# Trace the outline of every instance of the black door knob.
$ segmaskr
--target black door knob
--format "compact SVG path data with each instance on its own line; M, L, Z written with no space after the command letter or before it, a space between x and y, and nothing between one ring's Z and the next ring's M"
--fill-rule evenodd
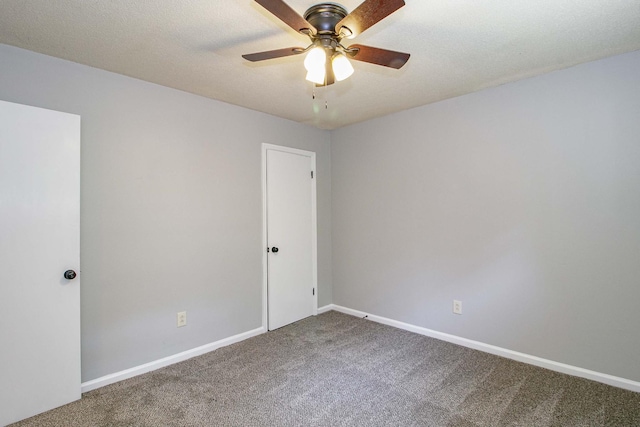
M276 247L272 247L272 252L274 253L276 253L280 250Z
M66 272L65 270L64 277L65 279L70 280L74 279L76 276L76 272L72 270L67 270Z

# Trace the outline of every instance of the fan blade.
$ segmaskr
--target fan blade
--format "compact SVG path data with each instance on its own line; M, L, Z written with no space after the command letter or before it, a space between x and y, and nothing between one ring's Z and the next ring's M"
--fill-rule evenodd
M242 57L249 61L254 62L283 57L297 55L303 52L305 48L293 47L291 48L285 48L274 50L242 55Z
M349 56L354 60L380 65L397 69L399 69L408 61L410 54L378 48L356 44L347 47L348 51L357 50L355 53L349 53Z
M335 28L336 33L340 34L342 32L348 38L353 38L375 24L405 5L404 0L366 0L337 24Z
M281 0L255 0L255 1L296 31L301 32L306 29L312 34L316 34L316 29L305 19L283 1Z

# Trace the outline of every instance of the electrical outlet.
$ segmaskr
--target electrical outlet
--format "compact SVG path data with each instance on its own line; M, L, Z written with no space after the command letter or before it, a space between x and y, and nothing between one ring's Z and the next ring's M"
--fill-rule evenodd
M461 315L462 313L462 301L456 300L454 300L453 303L453 313L456 314Z
M177 312L177 327L182 327L187 325L187 311Z

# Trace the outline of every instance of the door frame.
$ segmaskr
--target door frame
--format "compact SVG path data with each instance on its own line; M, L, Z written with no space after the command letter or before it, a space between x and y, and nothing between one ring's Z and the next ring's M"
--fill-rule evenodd
M262 169L261 173L263 210L262 214L263 222L262 244L263 264L262 308L262 327L265 333L269 330L268 325L268 260L267 247L268 243L267 234L267 155L267 150L274 150L292 154L301 155L310 158L311 170L313 173L313 179L310 175L311 194L312 200L311 199L312 246L311 250L312 256L312 285L315 290L312 302L312 315L317 315L318 302L317 257L317 193L316 182L317 178L316 169L316 153L309 151L266 143L262 143Z

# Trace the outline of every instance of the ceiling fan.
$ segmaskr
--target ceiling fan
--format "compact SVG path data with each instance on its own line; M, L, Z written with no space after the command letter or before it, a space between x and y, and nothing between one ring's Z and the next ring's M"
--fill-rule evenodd
M356 44L346 47L341 43L343 39L353 38L405 5L404 0L366 0L350 13L341 5L334 3L321 3L311 7L301 16L282 0L254 0L299 33L307 35L312 42L307 48L293 47L242 55L247 60L254 62L300 54L308 52L304 62L307 73L307 80L314 82L318 86L325 86L347 78L355 71L347 58L398 69L408 61L410 54Z

